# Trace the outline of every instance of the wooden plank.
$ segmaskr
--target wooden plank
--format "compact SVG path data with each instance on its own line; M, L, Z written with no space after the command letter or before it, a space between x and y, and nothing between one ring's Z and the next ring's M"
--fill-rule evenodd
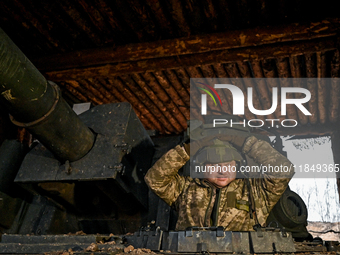
M175 37L174 34L176 34L174 30L171 25L170 19L167 19L166 15L159 0L150 0L146 1L146 3L151 10L151 12L155 15L153 15L157 23L160 28L160 33L162 34L162 38L168 38Z
M107 4L105 0L95 0L95 7L94 9L99 12L99 15L107 16L106 17L105 21L111 26L111 31L118 31L122 32L124 30L120 25L118 21L117 16L113 11L111 7ZM100 27L104 29L106 25L100 23ZM95 16L97 15L96 13Z
M99 79L99 82L116 98L118 102L129 102L120 91L113 86L113 81L109 80L101 79ZM148 130L154 130L155 128L155 126L146 118L145 117L142 112L139 111L138 108L134 107L134 110L138 117L141 121L144 127ZM132 106L134 106L133 103Z
M170 82L164 74L160 71L161 72L155 72L154 75L158 82L161 86L166 92L170 99L172 103L168 105L167 109L174 114L174 116L178 121L182 127L183 128L180 132L187 128L187 119L178 106L179 105L177 104L182 105L184 104L177 92L171 84Z
M26 8L24 4L20 3L22 1L14 0L15 5L19 10L20 16L21 16L28 21L27 22L31 23L32 26L36 28L36 29L42 36L46 38L47 45L50 47L53 46L53 48L59 48L59 50L64 51L64 45L56 38L52 36L48 28L44 22L40 22L37 18L38 15L34 15L31 11ZM18 11L13 11L16 12Z
M289 59L287 58L278 58L276 61L277 69L278 73L278 77L281 78L280 83L281 87L290 87L292 86L291 82L289 78L291 78L291 75L289 71ZM296 107L293 105L290 104L286 106L287 108L287 116L289 119L293 119L296 120L298 116L297 117ZM294 98L294 94L292 93L287 93L287 98Z
M276 69L275 71L276 67L274 64L274 59L266 59L262 61L263 72L265 77L267 78L266 81L268 88L268 92L270 96L270 98L273 98L273 94L272 92L274 87L278 88L278 80L274 78L277 78ZM282 104L278 103L276 109L273 114L275 115L277 120L278 119L281 121L286 118L284 117L286 116L281 116L281 105ZM281 102L281 97L279 91L278 94L278 102Z
M50 71L44 73L47 78L54 81L90 78L112 78L118 75L133 73L139 73L171 69L184 68L192 66L196 66L219 63L232 63L236 61L247 61L264 59L274 57L287 57L293 55L299 55L311 52L330 50L336 50L336 42L335 38L327 38L325 39L300 42L296 42L288 44L279 44L264 46L244 48L209 52L199 54L165 58L160 58L111 64L100 66L83 68L82 67L64 70Z
M190 96L188 91L182 84L179 78L176 74L174 70L163 70L164 73L168 79L181 98L182 102L184 103L184 105L180 105L180 103L178 106L180 110L188 121L190 118ZM198 119L198 115L200 115L199 111L195 108L193 108L191 112L193 118Z
M309 102L308 103L308 109L312 114L309 118L309 122L312 124L316 124L318 121L318 109L317 103L318 105L317 98L318 98L317 91L317 84L315 80L309 79L307 81L307 88L310 92L311 94L311 98ZM306 70L306 74L307 78L316 78L317 75L316 70L316 63L315 54L310 54L310 53L305 55Z
M310 135L329 136L333 134L337 129L339 127L335 124L330 124L332 125L315 125L305 126L293 127L275 128L274 130L281 136L306 135L306 136ZM255 129L254 133L261 133L267 135L271 134L267 132L260 129Z
M190 112L190 119L194 119L192 117L199 120L203 121L203 118L201 114L200 107L198 107L200 104L200 94L196 89L193 91L190 90L190 78L185 69L176 69L174 71L182 85L187 91L190 96L189 100Z
M73 80L68 82L69 84L80 91L90 99L90 101L94 103L95 105L99 105L103 104L103 96L92 87L88 84L86 80L79 80L77 81Z
M300 58L302 56L293 56L289 58L291 73L293 78L303 78L304 76L301 69L302 65ZM306 125L308 122L308 116L304 115L301 110L299 110L297 109L299 124L304 125ZM300 80L293 80L293 86L298 87L302 87L303 85ZM304 95L296 95L296 98L300 98L305 96Z
M101 104L100 103L96 98L91 92L86 90L78 81L72 80L67 80L65 83L65 85L69 91L70 91L74 94L76 94L78 92L84 96L88 99L84 102L91 102L95 105ZM71 89L72 87L72 91Z
M70 93L81 101L84 102L88 102L90 101L87 97L77 90L71 86L68 82L69 81L64 81L59 83L60 86L66 88L66 90L70 92Z
M41 34L42 36L46 38L45 43L46 41L47 45L52 44L53 48L63 52L65 51L66 45L59 40L58 40L57 36L52 36L51 29L53 21L51 21L51 16L46 15L45 11L40 9L41 5L35 2L30 0L29 3L23 4L22 1L15 0L14 2L19 11L18 13L34 26Z
M190 88L190 95L192 99L192 100L196 102L197 106L201 106L201 94L205 94L206 93L199 89L199 87L204 87L204 85L198 84L193 84ZM209 97L207 95L207 115L219 115L221 111L219 107L214 105L213 100ZM186 69L190 78L201 78L202 81L204 77L201 72L197 67L189 67ZM201 110L201 107L198 108Z
M216 75L213 70L211 65L204 65L200 66L201 71L203 75L203 77L210 78L216 78ZM217 106L215 107L215 111L217 108L217 111L213 114L220 115L224 113L224 111L222 109L222 107L218 101L217 102ZM213 84L208 84L213 87L215 86ZM205 89L207 89L206 87Z
M267 88L266 82L265 79L261 79L260 81L259 79L258 86L257 86L261 99L261 100L264 110L267 110L271 108L272 104L273 103L268 100L270 100L269 97L270 94ZM263 70L261 65L260 61L252 61L251 64L254 74L255 78L264 78ZM276 119L276 118L273 112L272 114L268 115L268 119Z
M103 87L104 88L114 97L117 102L128 102L128 100L116 89L111 81L104 79L98 79L98 81Z
M135 109L141 113L142 119L147 119L147 122L151 123L154 128L151 128L157 130L161 133L166 133L166 131L164 127L145 106L134 94L122 81L122 80L118 78L113 78L112 81L116 89L118 89L120 93L124 95Z
M99 80L89 78L88 81L95 90L96 90L103 95L104 99L103 100L104 103L115 103L119 102L110 91L109 91L103 86Z
M339 59L340 57L339 50L335 50L331 63L331 79L332 77L331 84L331 90L332 92L330 96L329 113L329 119L331 123L334 123L338 121L339 117L339 107L340 89L339 82L340 84L339 73Z
M206 1L202 1L202 7L204 11L205 17L209 25L209 28L214 32L218 30L221 26L217 19L218 19L218 14L215 6L214 5L214 1L212 0L204 0ZM221 30L220 28L219 30Z
M141 42L152 41L156 40L157 32L155 28L155 24L150 16L149 8L146 7L143 2L139 1L129 0L116 0L115 3L116 8L120 11L116 14L120 16L124 19L131 29L133 31L137 34L140 43Z
M239 61L237 63L240 73L243 78L245 78L244 83L246 88L251 87L252 87L253 95L253 105L255 109L259 110L263 110L261 105L259 96L255 87L256 85L253 81L252 79L246 79L248 78L252 78L252 76L250 70L250 69L247 63ZM264 121L265 120L265 116L261 115L256 115L256 119L260 119Z
M40 41L41 35L34 27L30 26L30 22L25 19L18 11L14 11L16 7L13 7L13 2L6 1L2 1L0 11L2 21L5 21L4 25L7 23L6 16L12 17L13 18L9 27L7 28L9 31L8 35L13 39L25 41L29 36L31 39L31 47L32 45L31 52L35 53L44 51L49 52L52 50L51 44ZM13 34L10 33L12 29L17 30L21 29L24 28L20 34L13 33ZM5 29L5 27L2 28Z
M67 47L66 51L70 51L73 50L76 42L81 37L82 31L77 30L77 26L70 25L70 20L66 18L68 16L59 5L56 4L51 7L51 4L46 1L40 1L38 4L38 8L35 6L35 11L40 13L41 16L43 12L44 23L45 21L50 28L54 23L54 30L58 24L58 30L66 37L70 38L67 43ZM84 42L84 36L81 40L85 45L92 44L90 39ZM33 7L35 2L37 5L37 1L33 0L29 0ZM40 10L39 8L43 8Z
M203 23L207 23L207 22L201 11L202 7L201 4L197 4L195 1L189 0L181 0L183 8L183 13L190 28L190 32L188 32L193 34L204 33L208 33L209 31L207 31L207 26L202 26Z
M135 80L139 86L149 98L150 98L152 102L156 104L159 109L165 117L165 121L163 115L160 119L161 119L163 124L165 125L168 130L174 133L177 132L181 132L183 128L179 124L176 119L174 119L170 112L160 99L144 80L140 75L141 74L133 74L132 77Z
M178 0L168 0L170 1L165 1L165 4L167 4L167 8L170 12L170 14L172 18L173 19L178 31L176 32L181 36L186 36L190 35L190 29L184 14L183 10L183 6L182 1Z
M124 83L133 93L139 101L143 103L153 116L159 121L160 121L165 128L169 130L167 131L174 134L175 130L172 125L168 122L167 118L163 115L163 111L160 110L157 106L155 101L148 97L148 94L142 89L141 88L140 83L136 82L134 79L127 75L122 75L120 77Z
M233 28L237 27L235 16L236 13L232 11L231 5L235 5L235 2L231 1L220 0L216 0L215 2L216 8L218 11L218 18L220 25L223 28L221 29L226 31L231 30L232 27Z
M223 106L223 111L227 114L232 114L232 98L230 93L229 95L229 99L226 92L228 92L227 91L223 89L220 92L222 104ZM219 63L218 63L214 65L214 67L215 71L219 80L219 83L223 83L221 81L221 79L225 79L228 81L225 83L230 84L230 80L228 75L225 70L223 65Z
M97 29L100 34L101 38L103 38L106 44L107 43L112 43L117 38L112 33L112 31L106 24L105 20L103 16L99 11L98 8L94 8L92 4L85 0L78 0L78 2L83 8L87 15L90 19L95 28ZM114 42L117 43L117 41Z
M233 83L234 85L233 80L239 79L238 78L242 78L240 74L236 63L233 63L225 65L225 69L227 72L232 81L232 85ZM244 117L249 120L251 119L255 119L255 115L251 112L250 111L248 107L248 104L245 104ZM245 96L247 93L245 86L243 83L244 82L240 82L235 86L238 86L242 91ZM236 79L232 79L235 78L236 78Z
M61 92L62 92L62 96L69 105L72 106L74 104L78 104L84 102L79 99L79 98L74 95L64 87L60 86ZM60 85L59 83L58 85Z
M217 77L217 83L221 84L223 83L230 84L230 80L228 77L228 75L224 69L224 68L222 64L217 64L213 66L211 66L211 68L216 75ZM218 92L220 96L222 104L221 106L222 114L232 114L232 109L230 108L227 96L226 90L222 89L221 88ZM230 97L231 99L231 94ZM223 78L223 82L222 80Z
M321 124L322 124L326 123L327 119L327 93L329 90L329 85L324 78L326 78L326 59L325 52L317 52L317 72L318 82L317 86L318 90L318 98L317 96L318 103L319 117Z
M73 21L77 26L85 32L90 40L97 46L102 46L103 42L98 34L94 30L92 25L84 18L82 14L76 7L73 3L73 1L67 0L62 0L56 2ZM67 61L67 59L65 59L65 64Z
M174 70L164 70L164 73L173 86L176 90L184 104L183 106L189 107L190 106L190 102L189 95L188 91L183 87L175 73ZM183 113L187 118L188 114L187 110L182 110Z
M92 83L93 79L86 79L88 80L83 80L79 81L84 88L89 92L95 96L97 104L106 104L111 103L111 101L107 99L105 94L102 93L102 91L97 89L94 84L98 82L95 79Z
M292 42L336 36L340 22L340 19L330 19L317 22L311 22L306 25L300 24L290 24L285 26L275 27L266 27L224 32L224 33L207 34L183 38L159 41L96 49L91 49L43 57L31 61L42 71L48 71L73 68L78 67L85 67L117 63L136 61L175 56L179 56L210 52L264 45L286 42ZM61 5L64 9L74 20L95 42L98 46L98 42L90 28L85 26L86 22L82 20L80 14L73 8L68 9L65 5ZM180 4L178 0L174 0L170 2L176 6ZM176 13L183 7L173 11ZM252 52L248 52L247 55L252 55Z
M133 30L123 21L119 19L119 15L116 14L121 11L117 8L112 8L106 0L94 0L94 9L100 13L103 17L105 22L108 24L109 28L106 32L106 40L114 40L115 44L118 45L126 44L128 42L134 42L138 40L137 36Z
M143 73L145 74L141 74L141 76L145 82L154 92L157 96L162 102L165 106L167 110L171 110L174 114L177 114L178 108L177 109L174 105L174 103L164 90L160 85L155 77L152 73ZM180 121L179 124L181 124Z

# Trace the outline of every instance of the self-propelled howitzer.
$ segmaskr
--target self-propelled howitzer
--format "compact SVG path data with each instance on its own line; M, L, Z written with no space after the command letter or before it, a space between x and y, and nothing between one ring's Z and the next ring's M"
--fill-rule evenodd
M269 220L277 223L270 224L269 228L258 228L253 232L226 232L221 227L207 228L193 227L184 231L173 231L176 216L173 210L146 187L143 178L150 165L168 150L183 141L183 136L164 137L151 139L129 103L123 103L95 106L78 117L63 99L57 85L47 81L0 28L0 102L9 113L14 124L28 129L41 143L34 143L24 158L20 158L22 154L18 146L7 142L0 148L0 229L3 233L0 243L0 253L34 254L62 251L85 253L94 252L110 254L120 252L131 245L137 248L148 248L156 252L167 251L179 254L210 253L291 253L296 251L289 231L294 231L293 235L303 240L308 237L305 227L307 213L302 200L288 190L274 209ZM203 125L192 122L189 128L192 137L200 138L208 129ZM248 135L248 132L231 130L224 127L224 131ZM9 187L20 188L19 194ZM64 235L71 232L79 235ZM290 230L284 230L283 226L288 226ZM134 235L123 235L132 231ZM21 164L12 163L23 160ZM313 245L310 250L316 251Z
M27 223L21 221L10 233L62 233L66 230L76 231L99 232L107 231L121 233L138 230L138 225L146 224L146 213L148 209L148 189L143 180L144 175L150 166L154 151L154 144L129 103L108 104L94 107L79 116L75 113L62 97L59 87L46 79L0 28L0 104L9 114L12 122L17 126L26 128L39 142L35 142L22 160L19 168L12 165L11 155L18 154L17 147L4 142L4 152L0 168L1 172L0 177L4 179L2 187L17 186L26 190L19 195L28 208L32 207L32 199L37 211L26 214L17 205L15 211L0 210L1 213L26 215ZM52 208L48 222L35 219L36 213L43 214L46 206ZM0 191L5 195L15 196L14 192L0 187ZM1 224L1 219L0 224L8 228L13 222ZM69 222L62 222L67 218ZM6 202L10 197L6 196Z

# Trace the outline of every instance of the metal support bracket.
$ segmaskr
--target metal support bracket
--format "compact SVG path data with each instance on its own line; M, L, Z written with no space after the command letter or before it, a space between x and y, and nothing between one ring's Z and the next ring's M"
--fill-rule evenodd
M149 227L148 229L142 228L131 236L125 236L124 238L127 243L139 248L146 248L155 251L160 251L161 247L161 242L163 234L163 231L159 228L161 227L156 227L156 229L152 231Z

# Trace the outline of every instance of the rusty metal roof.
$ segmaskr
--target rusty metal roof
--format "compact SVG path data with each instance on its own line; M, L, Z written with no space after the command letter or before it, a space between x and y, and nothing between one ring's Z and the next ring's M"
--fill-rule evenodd
M203 0L160 0L65 0L55 1L31 0L1 0L0 17L0 26L48 79L55 82L61 87L65 97L69 103L90 102L94 105L127 101L131 103L146 129L154 129L163 134L179 133L186 129L190 104L190 78L211 77L282 77L316 77L339 77L339 64L338 37L340 20L333 5L325 1L314 6L308 1L285 1L247 0L237 1ZM318 114L308 117L291 112L291 116L297 119L301 128L319 133L326 133L333 124L339 121L339 102L340 89L336 86L326 88L319 86L312 91L318 98L310 102L307 108L314 107ZM269 92L272 85L267 84L267 89L258 92L259 109L265 109L270 101ZM227 94L222 100L226 103L225 113L230 111Z

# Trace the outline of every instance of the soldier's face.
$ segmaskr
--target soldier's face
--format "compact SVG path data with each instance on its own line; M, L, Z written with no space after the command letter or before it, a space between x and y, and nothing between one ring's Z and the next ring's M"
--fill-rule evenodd
M235 160L230 162L226 162L217 164L206 164L207 167L211 167L211 171L207 172L206 175L206 179L211 183L218 188L222 188L226 186L231 182L236 179L236 164Z

